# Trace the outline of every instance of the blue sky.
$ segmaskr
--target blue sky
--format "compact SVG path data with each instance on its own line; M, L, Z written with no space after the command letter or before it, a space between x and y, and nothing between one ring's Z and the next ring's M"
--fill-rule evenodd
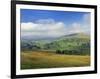
M41 36L44 37L57 37L68 34L80 32L86 32L84 33L88 32L89 34L90 30L90 13L86 12L76 12L62 11L58 11L46 10L42 10L26 9L21 9L20 13L21 17L21 26L22 36L27 36L25 37L30 36L30 37L32 36L36 36L34 37L40 38Z
M65 23L65 24L69 24L74 22L78 22L82 23L83 21L83 19L82 19L85 14L89 14L85 12L73 12L61 11L57 11L43 10L38 10L26 9L22 9L21 12L21 22L34 22L39 19L45 19L52 18L56 21L61 21Z

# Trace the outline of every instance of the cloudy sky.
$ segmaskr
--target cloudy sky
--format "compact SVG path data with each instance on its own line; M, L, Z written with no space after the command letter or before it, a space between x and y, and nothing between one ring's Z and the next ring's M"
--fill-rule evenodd
M59 37L65 35L71 34L74 33L78 33L82 32L86 33L90 33L90 13L86 12L76 12L60 11L55 11L45 10L41 10L25 9L21 9L21 37L34 38L52 38Z

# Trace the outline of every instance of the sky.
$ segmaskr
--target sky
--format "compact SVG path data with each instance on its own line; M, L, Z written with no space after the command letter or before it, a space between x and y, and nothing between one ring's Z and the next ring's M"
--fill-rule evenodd
M76 12L62 11L58 11L46 10L42 10L26 9L21 9L20 13L21 17L20 20L21 18L21 37L31 37L35 38L34 37L38 39L39 38L52 38L59 37L65 35L71 34L74 33L78 33L82 32L86 33L90 33L90 13L88 12Z

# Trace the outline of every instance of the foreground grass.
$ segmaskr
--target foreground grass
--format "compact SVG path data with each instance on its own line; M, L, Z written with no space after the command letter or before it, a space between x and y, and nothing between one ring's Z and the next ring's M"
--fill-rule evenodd
M39 52L35 51L25 51L27 52L22 52L21 55L21 69L30 69L45 68L49 68L64 67L76 67L89 66L90 64L90 56L86 56L74 55L66 55L62 54L64 55L58 54L47 52L41 52L37 51Z

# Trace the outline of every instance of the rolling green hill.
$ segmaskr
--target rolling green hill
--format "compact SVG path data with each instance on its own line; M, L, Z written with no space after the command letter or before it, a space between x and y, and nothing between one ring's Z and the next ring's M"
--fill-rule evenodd
M21 49L24 50L28 50L43 51L54 51L55 53L64 54L72 54L81 55L79 54L84 55L89 55L90 53L90 36L83 33L74 33L76 34L71 34L63 36L62 36L51 41L49 40L45 40L35 41L21 40Z

